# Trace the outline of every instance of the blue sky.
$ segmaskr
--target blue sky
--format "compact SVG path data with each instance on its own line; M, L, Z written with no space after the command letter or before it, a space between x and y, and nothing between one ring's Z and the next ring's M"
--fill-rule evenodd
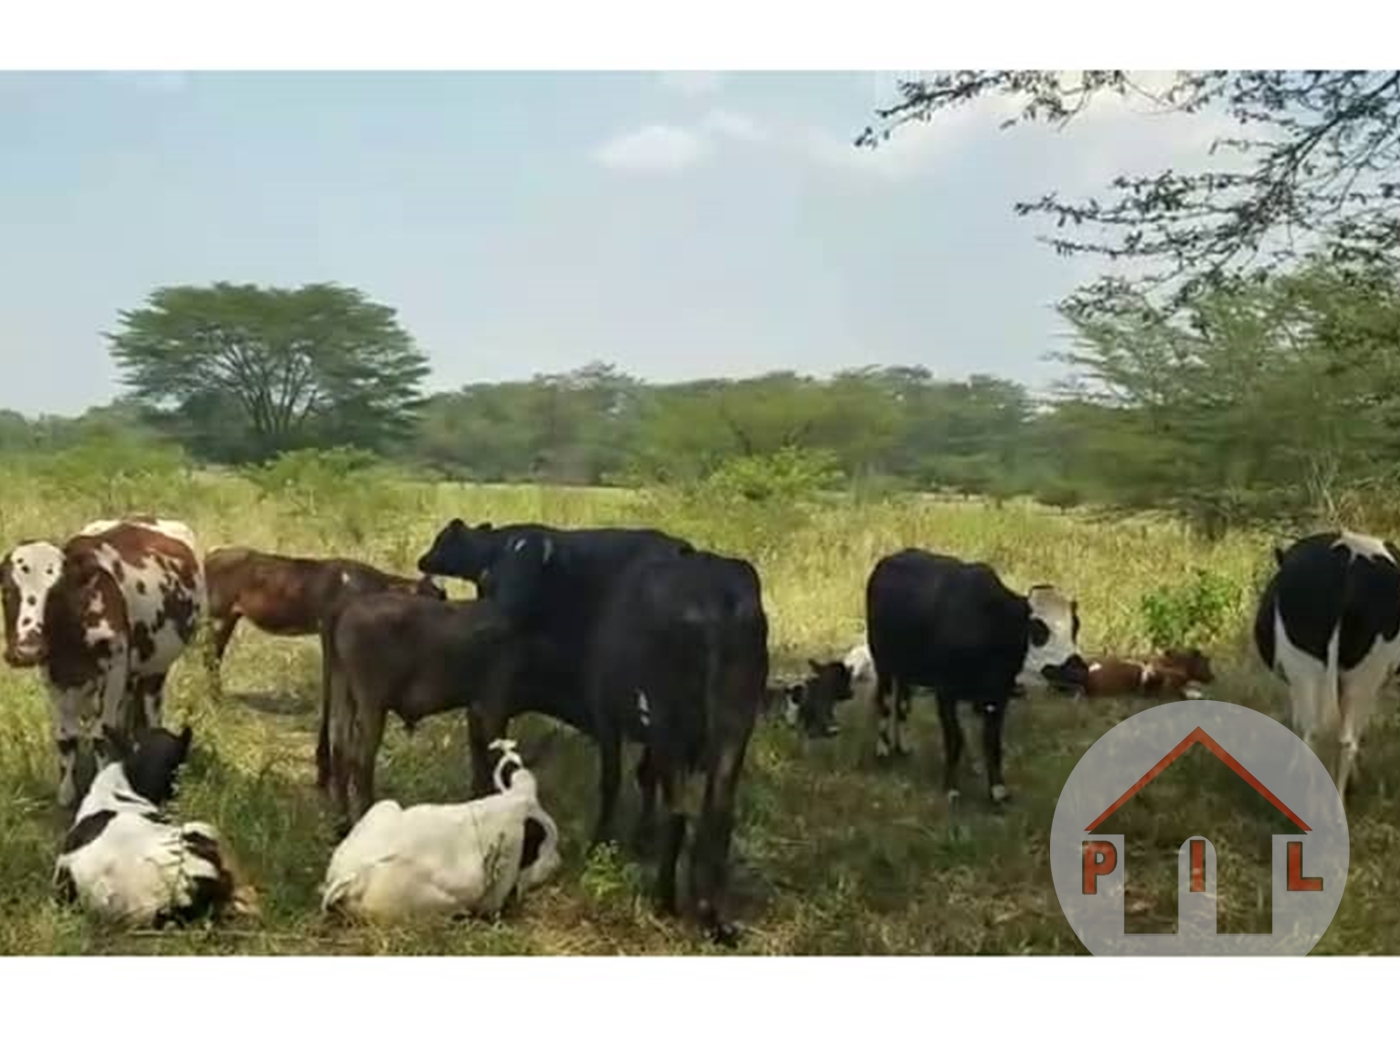
M1093 272L1092 264L1066 262L1035 241L1036 221L1013 217L1011 201L1055 188L1087 193L1118 172L1201 156L1210 136L1202 121L1142 115L1108 103L1071 131L997 131L997 112L968 112L934 125L914 125L881 152L856 152L848 142L893 93L893 73L624 74L523 73L0 73L0 199L3 386L0 405L27 413L79 411L120 392L101 332L157 285L231 280L284 285L333 279L394 306L431 360L433 389L568 369L598 358L650 379L750 374L783 367L820 374L863 364L923 364L944 377L989 371L1040 386L1059 373L1043 356L1063 346L1053 302Z

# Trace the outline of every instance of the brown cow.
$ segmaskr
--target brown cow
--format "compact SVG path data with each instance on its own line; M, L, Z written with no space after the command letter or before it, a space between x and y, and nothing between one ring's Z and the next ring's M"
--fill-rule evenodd
M218 548L208 553L204 562L210 617L214 630L212 666L218 668L237 624L244 616L264 632L282 637L305 636L317 633L326 614L347 593L372 593L389 590L413 593L445 601L447 593L426 575L416 579L387 573L357 560L338 558L321 559L285 556L237 546Z
M68 807L80 799L76 771L82 722L95 712L98 721L92 734L97 760L104 766L112 759L113 740L143 725L158 729L162 723L164 686L171 666L194 636L206 597L194 533L183 522L146 516L92 522L61 546L37 539L20 543L0 560L0 593L3 597L5 661L14 668L40 668L48 689L60 768L59 803Z
M422 718L470 705L499 710L509 696L524 653L523 643L505 616L488 600L443 601L394 591L376 593L350 596L331 610L322 626L322 712L317 751L318 787L328 788L339 819L338 831L345 832L372 805L375 761L388 714L395 712L410 731ZM469 722L473 752L473 796L489 793L489 780L481 783L482 721L474 713Z
M1215 681L1208 657L1197 648L1185 649L1169 649L1145 662L1108 658L1091 662L1085 693L1090 697L1125 696L1165 697L1175 699L1194 699L1200 695L1192 686Z

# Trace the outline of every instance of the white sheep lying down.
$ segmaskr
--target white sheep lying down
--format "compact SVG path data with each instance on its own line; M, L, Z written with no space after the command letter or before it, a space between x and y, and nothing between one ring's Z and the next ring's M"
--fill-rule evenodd
M493 743L492 748L503 753L493 772L497 794L459 804L422 804L404 808L392 800L380 800L365 813L332 854L323 884L322 910L374 921L474 915L491 916L499 912L514 890L519 896L548 879L560 867L557 826L537 801L537 783L516 751L513 740Z

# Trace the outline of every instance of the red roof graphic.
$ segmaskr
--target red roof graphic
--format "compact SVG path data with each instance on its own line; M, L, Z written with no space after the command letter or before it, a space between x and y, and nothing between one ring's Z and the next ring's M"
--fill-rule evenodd
M1236 759L1206 732L1198 726L1093 821L1087 826L1086 831L1093 831L1149 782L1161 773L1194 744L1201 743L1301 830L1307 833L1311 830L1307 824L1256 778Z

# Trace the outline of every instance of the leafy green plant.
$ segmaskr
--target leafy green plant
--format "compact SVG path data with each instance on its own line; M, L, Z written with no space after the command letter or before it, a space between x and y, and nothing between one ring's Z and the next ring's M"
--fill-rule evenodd
M725 461L706 478L702 486L708 495L753 503L794 502L811 499L819 493L840 483L843 478L835 454L825 449L808 449L786 446L770 454L738 456Z
M1220 640L1230 621L1237 613L1241 595L1237 584L1226 577L1207 569L1195 568L1191 579L1179 585L1159 587L1144 594L1141 599L1141 610L1150 644L1158 648L1187 645L1206 645Z

